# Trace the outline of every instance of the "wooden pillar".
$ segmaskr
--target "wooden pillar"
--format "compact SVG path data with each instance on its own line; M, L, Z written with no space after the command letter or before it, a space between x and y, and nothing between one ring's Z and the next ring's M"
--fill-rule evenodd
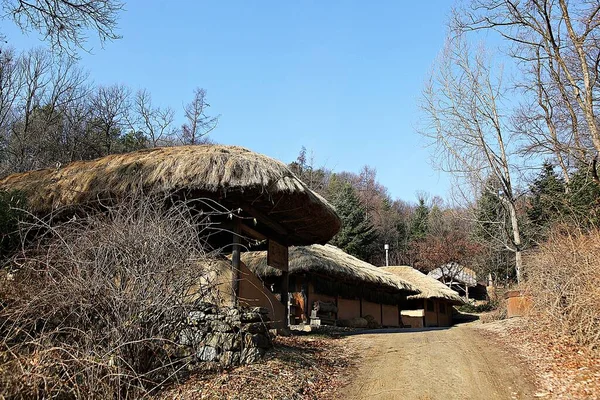
M289 298L289 273L286 269L286 271L282 271L281 284L281 301L284 306L284 323L286 327L289 325L290 318L289 317L290 313Z
M380 303L380 315L381 325L383 328L383 303Z
M289 273L288 246L280 244L270 239L268 240L267 261L267 265L282 271L280 285L281 297L281 301L284 307L284 326L289 326Z
M241 259L240 261L241 251L240 241L241 237L241 221L239 218L235 218L233 222L233 230L232 263L232 286L234 298L234 304L239 305L240 284L241 272L240 270L241 266Z
M359 299L360 309L360 315L359 315L362 319L363 315L363 311L362 296L362 291L361 291Z

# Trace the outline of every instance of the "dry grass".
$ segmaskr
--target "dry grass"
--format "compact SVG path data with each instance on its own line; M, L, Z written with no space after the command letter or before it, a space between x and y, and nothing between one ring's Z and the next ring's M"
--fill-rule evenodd
M537 390L535 398L564 400L587 399L597 399L600 392L600 358L598 352L576 344L566 336L558 336L551 330L547 329L534 320L522 318L513 318L479 325L482 330L489 333L520 358L524 362L531 366L531 371L535 373Z
M345 338L337 339L325 336L308 335L293 337L277 337L274 342L274 349L268 352L263 363L243 366L230 370L198 375L183 385L176 386L165 391L157 397L162 400L172 399L191 400L199 399L206 400L235 399L240 400L271 399L337 399L338 390L347 383L356 354L353 350L348 348Z
M0 289L0 397L15 398L138 398L166 382L178 379L191 360L179 357L175 343L180 327L196 299L205 299L213 293L210 280L211 258L203 251L202 242L204 223L190 215L185 205L164 209L161 202L136 199L104 214L70 220L56 225L36 225L28 227L37 231L39 239L14 257L10 274L3 274Z
M564 227L558 227L551 233L549 238L530 259L527 268L527 290L533 297L533 312L531 317L539 322L539 324L554 333L566 335L580 344L600 349L600 230L586 233Z

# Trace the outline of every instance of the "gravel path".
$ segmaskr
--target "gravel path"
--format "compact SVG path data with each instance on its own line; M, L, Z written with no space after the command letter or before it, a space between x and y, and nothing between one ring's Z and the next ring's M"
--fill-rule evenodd
M347 344L354 347L362 357L357 362L358 368L352 382L340 395L339 399L394 399L413 400L488 399L492 400L509 399L535 399L535 388L525 365L496 342L486 336L474 326L477 322L452 327L448 329L425 329L375 331L353 335L347 338Z

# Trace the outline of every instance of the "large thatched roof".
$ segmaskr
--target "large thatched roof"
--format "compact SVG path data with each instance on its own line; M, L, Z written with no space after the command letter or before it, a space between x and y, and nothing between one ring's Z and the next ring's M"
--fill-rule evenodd
M408 299L424 299L431 298L448 300L456 304L463 304L462 300L455 291L452 290L442 283L432 278L409 266L391 266L389 267L382 267L382 269L405 281L409 282L415 286L420 292L419 294L409 296Z
M339 230L340 221L332 206L320 196L313 192L282 163L276 160L240 147L216 145L203 145L146 149L130 153L112 155L90 161L78 161L59 168L42 169L8 176L0 180L0 189L22 191L27 197L29 209L37 213L48 213L60 207L94 203L100 200L124 197L136 192L182 195L186 198L210 197L231 208L241 208L254 216L262 216L264 221L259 218L256 230L271 233L285 244L309 244L326 242Z
M330 278L353 283L357 285L365 284L375 286L388 291L409 291L418 294L418 290L410 283L397 278L381 269L348 254L333 245L310 245L312 246L295 247L289 248L289 270L290 274L310 273L325 276ZM262 278L281 275L281 271L267 265L267 256L266 251L242 253L242 261L254 272Z

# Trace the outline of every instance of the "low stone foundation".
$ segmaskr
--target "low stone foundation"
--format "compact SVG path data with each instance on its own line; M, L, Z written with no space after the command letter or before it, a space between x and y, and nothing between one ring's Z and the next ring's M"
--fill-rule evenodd
M256 362L262 358L267 349L272 348L272 343L269 333L269 325L268 310L261 307L240 308L230 307L220 307L207 303L201 303L196 306L194 311L190 312L188 318L177 339L181 356L193 356L197 362L208 362L217 363L224 367L228 367L241 364L248 364Z

